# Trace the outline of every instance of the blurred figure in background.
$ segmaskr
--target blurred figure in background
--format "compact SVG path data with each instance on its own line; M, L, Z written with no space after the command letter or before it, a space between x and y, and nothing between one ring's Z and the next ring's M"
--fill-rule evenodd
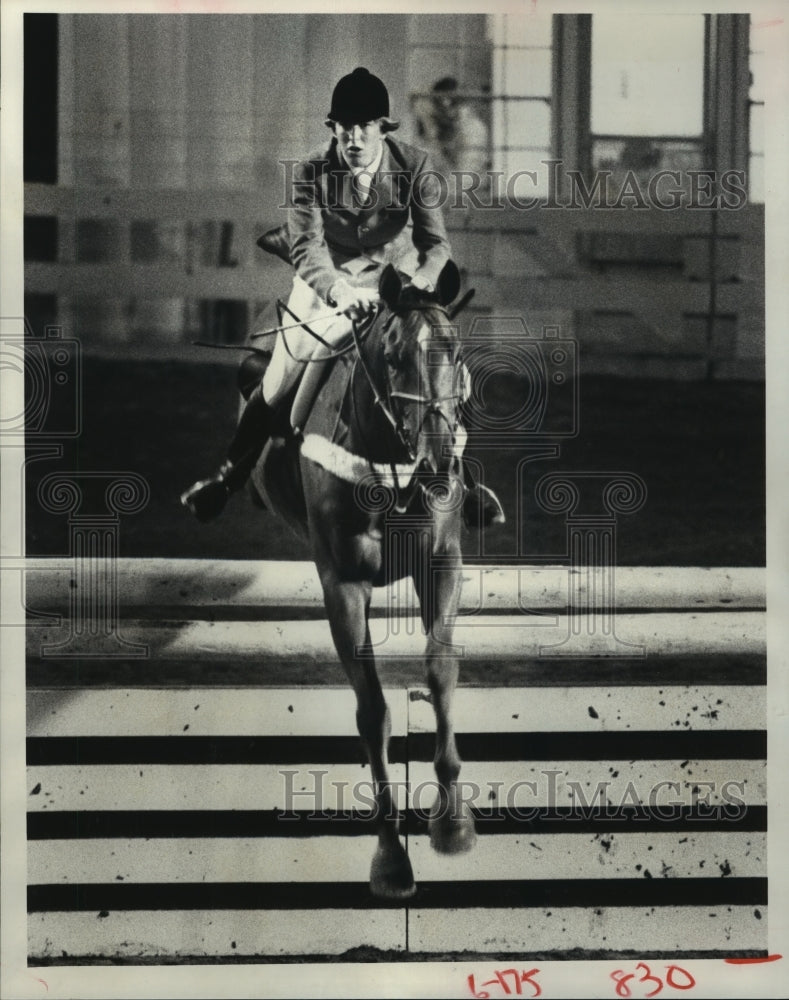
M418 95L411 100L416 119L418 135L431 151L438 170L443 173L453 171L472 171L482 175L489 169L489 129L473 107L473 100L459 92L457 81L454 77L448 76L440 79L434 84L429 95Z

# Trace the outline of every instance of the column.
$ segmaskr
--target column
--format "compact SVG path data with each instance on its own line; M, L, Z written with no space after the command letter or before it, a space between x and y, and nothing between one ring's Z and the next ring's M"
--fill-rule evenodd
M150 494L148 483L139 475L129 472L74 472L49 474L39 484L38 499L45 511L66 514L69 518L69 551L73 564L69 601L68 636L64 641L42 646L42 656L60 658L139 658L148 656L148 646L125 640L119 633L120 618L119 613L117 567L120 515L136 513L147 504Z
M568 574L568 634L561 643L541 647L540 656L640 657L644 655L644 647L618 639L615 630L616 597L615 584L617 515L634 513L643 506L647 492L644 482L633 473L548 473L537 482L535 489L537 502L544 511L566 514ZM586 510L578 511L583 497Z

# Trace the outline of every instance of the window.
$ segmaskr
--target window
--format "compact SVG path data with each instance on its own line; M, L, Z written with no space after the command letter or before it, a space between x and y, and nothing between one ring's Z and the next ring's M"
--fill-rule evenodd
M687 171L746 172L750 164L754 171L750 200L760 201L759 157L764 154L761 136L763 106L761 53L754 44L749 56L749 15L731 14L629 14L613 18L607 14L556 16L555 21L554 155L563 162L565 171L579 171L590 184L601 171L611 171L610 187L615 188L633 171L639 183L661 171L670 170L682 173L681 187L693 189L695 179ZM751 150L747 147L750 109ZM751 92L749 105L749 60L751 65Z
M748 99L749 119L749 151L748 166L749 200L753 203L764 203L764 106L765 84L765 56L754 37L753 22L751 17L749 36L749 57L748 61L750 84Z
M494 171L503 171L505 181L520 175L511 192L516 197L545 197L548 192L548 172L542 163L551 157L551 136L553 31L551 14L532 11L516 14L495 14L488 17L488 31L492 47L493 69L492 122L492 166ZM525 176L524 171L533 171L537 179Z
M407 84L417 136L434 152L438 169L491 170L502 174L510 197L528 199L548 196L549 170L543 161L559 158L564 170L555 174L559 196L569 182L559 174L579 171L589 178L608 170L611 190L618 190L632 171L641 184L661 171L679 171L681 188L694 188L690 171L750 171L750 201L763 201L764 56L756 44L749 45L749 15L653 14L550 15L533 4L521 12L484 15L417 15L410 18Z
M545 197L548 192L548 171L542 162L552 157L553 19L550 14L532 10L526 12L475 16L420 15L410 18L408 85L417 137L431 150L438 170L498 171L505 178L498 193L502 195L509 179L516 178L506 193L517 198Z
M640 179L661 170L703 169L704 154L705 17L701 15L596 15L592 19L590 89L590 164L593 171L610 170L615 181L623 178L627 171L633 171Z
M435 168L446 175L453 171L472 171L483 175L490 167L490 132L491 76L490 47L484 44L486 15L420 15L409 17L407 81L411 113L417 138L431 153Z

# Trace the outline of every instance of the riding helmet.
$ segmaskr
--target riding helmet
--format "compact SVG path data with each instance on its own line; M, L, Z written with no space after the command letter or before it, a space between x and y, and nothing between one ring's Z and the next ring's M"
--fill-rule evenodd
M387 89L381 79L369 72L366 68L358 67L351 73L341 78L335 87L332 96L331 108L325 123L331 128L338 122L349 125L358 124L381 119L384 132L396 129L400 123L389 118L389 97Z

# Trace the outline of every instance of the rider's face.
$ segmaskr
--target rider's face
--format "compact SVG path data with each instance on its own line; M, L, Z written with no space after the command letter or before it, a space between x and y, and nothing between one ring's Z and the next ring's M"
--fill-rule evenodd
M354 168L365 168L372 164L377 156L381 146L383 135L380 119L363 123L352 123L336 122L334 126L334 132L343 155L350 166Z

